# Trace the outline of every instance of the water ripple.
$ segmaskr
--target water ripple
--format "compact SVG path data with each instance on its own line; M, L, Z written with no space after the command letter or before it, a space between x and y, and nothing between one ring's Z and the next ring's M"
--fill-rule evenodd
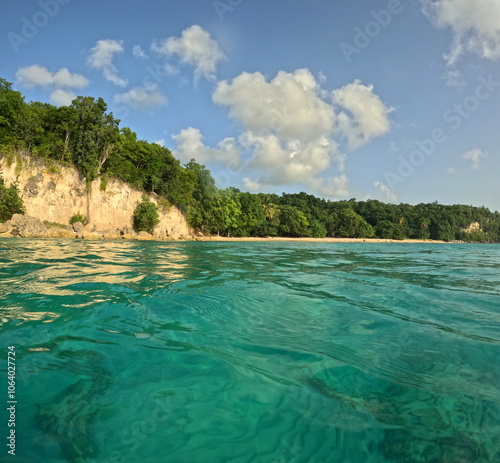
M251 463L304 462L470 462L487 463L500 461L500 335L500 246L479 245L327 244L307 243L208 243L96 242L54 240L0 240L0 334L2 345L17 345L20 372L18 389L25 411L18 434L33 438L22 442L23 453L33 461L62 462L66 461L189 462Z

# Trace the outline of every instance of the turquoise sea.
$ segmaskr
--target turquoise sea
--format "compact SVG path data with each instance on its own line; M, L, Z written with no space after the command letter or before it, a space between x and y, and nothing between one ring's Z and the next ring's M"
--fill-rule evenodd
M253 242L100 242L4 239L0 241L0 344L4 359L0 364L1 434L0 461L24 462L173 463L397 463L500 463L500 245ZM7 454L7 346L16 346L16 457Z

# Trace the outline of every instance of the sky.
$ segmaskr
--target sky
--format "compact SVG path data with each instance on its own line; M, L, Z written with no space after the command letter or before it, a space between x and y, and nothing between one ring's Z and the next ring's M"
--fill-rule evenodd
M122 127L130 127L139 138L168 147L183 164L193 158L208 167L220 188L234 186L243 191L280 193L306 192L329 199L374 199L394 203L421 203L466 204L500 210L499 110L500 106L500 0L235 0L25 0L5 3L0 20L0 74L29 100L68 106L77 95L103 97Z

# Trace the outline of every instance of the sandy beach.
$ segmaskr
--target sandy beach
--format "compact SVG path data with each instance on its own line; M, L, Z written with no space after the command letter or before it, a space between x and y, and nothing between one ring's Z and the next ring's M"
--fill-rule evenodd
M271 242L275 241L300 242L335 243L430 243L446 243L445 241L408 239L402 240L358 238L298 238L276 237L259 238L255 237L238 238L218 236L206 236L202 237L198 237L194 240L201 241L212 241L235 242L241 241L256 242Z

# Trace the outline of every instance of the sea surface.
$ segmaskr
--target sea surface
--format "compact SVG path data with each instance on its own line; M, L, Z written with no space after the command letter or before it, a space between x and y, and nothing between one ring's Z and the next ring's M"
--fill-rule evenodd
M500 246L455 244L240 242L123 242L1 239L0 244L0 384L1 462L191 463L414 463L500 463ZM16 457L7 454L7 347L16 347Z

